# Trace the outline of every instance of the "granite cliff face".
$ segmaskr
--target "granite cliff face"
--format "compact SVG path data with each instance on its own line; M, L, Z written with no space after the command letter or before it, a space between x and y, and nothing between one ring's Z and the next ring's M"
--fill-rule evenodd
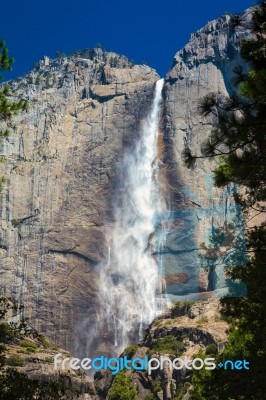
M131 143L151 103L155 83L159 78L156 72L148 66L133 65L123 56L94 49L54 60L45 57L27 76L9 83L16 96L23 96L29 103L29 111L16 118L17 131L2 144L1 154L5 155L7 161L1 165L0 174L7 177L1 205L1 294L13 297L25 305L25 315L38 331L45 334L54 342L81 355L86 349L86 337L84 333L96 317L97 301L97 264L107 257L105 230L113 224L112 197L117 181L116 173L124 148ZM172 300L198 299L200 293L207 297L215 289L215 296L223 292L225 284L222 270L214 276L200 268L201 242L208 242L209 234L229 224L235 226L231 242L223 246L216 258L217 263L226 262L229 248L233 248L235 238L240 235L242 226L241 215L233 200L235 188L230 186L226 191L220 191L213 187L210 171L215 163L201 159L192 171L184 166L181 155L185 146L189 146L194 154L199 152L200 144L210 133L212 120L203 118L197 110L198 99L211 91L227 93L232 91L233 67L240 63L239 41L248 35L248 12L245 16L246 28L237 28L228 15L208 24L192 36L187 46L176 54L173 67L167 75L163 93L164 101L158 148L160 160L160 178L168 210L161 218L167 221L167 229L160 231L153 252L164 266L165 290Z
M178 295L196 299L198 294L190 295L196 293L215 290L218 296L223 292L225 285L223 269L219 270L218 264L228 265L228 253L233 254L236 238L243 234L241 210L235 205L234 198L236 187L231 186L222 191L213 185L212 171L215 167L216 160L204 159L198 159L194 168L188 169L183 162L182 153L184 149L188 147L193 155L201 156L201 145L211 132L215 120L210 117L205 118L200 113L198 109L199 100L211 92L227 95L233 93L235 89L234 82L234 68L241 65L246 71L247 67L242 61L239 52L241 40L251 37L249 28L251 13L248 9L241 17L241 26L237 25L236 18L226 15L214 21L210 22L203 28L191 35L189 43L181 50L176 53L173 65L166 77L164 94L165 98L164 107L164 136L165 150L164 157L168 180L168 194L169 208L172 212L170 217L173 221L173 228L166 236L165 251L162 255L166 269L166 280L169 293L179 300ZM219 254L215 256L216 272L214 277L199 266L203 263L198 259L204 257L204 247L214 235L215 231L224 229L227 225L231 227L228 232L223 231L228 240L221 244ZM229 231L232 236L229 240ZM242 236L242 247L244 241Z
M157 73L148 66L133 66L125 57L95 49L84 51L71 57L52 60L45 57L28 76L9 83L15 94L29 100L29 112L20 115L16 121L18 131L2 144L1 153L6 156L6 162L1 165L1 174L7 178L1 204L1 294L13 297L25 305L25 315L35 327L61 346L77 351L75 340L78 334L75 329L82 326L84 315L89 316L92 322L95 315L97 287L95 280L95 267L106 255L104 232L105 226L112 223L112 192L116 182L116 169L125 145L132 140L152 98L154 82L159 79ZM84 352L86 344L79 341L78 342Z

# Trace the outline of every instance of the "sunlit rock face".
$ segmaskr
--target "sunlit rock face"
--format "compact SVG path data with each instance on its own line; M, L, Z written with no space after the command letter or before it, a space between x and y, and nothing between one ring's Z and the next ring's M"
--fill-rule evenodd
M211 117L205 118L201 115L198 109L199 100L209 93L214 92L227 95L234 92L234 67L241 65L246 69L240 56L239 51L241 40L252 36L249 29L251 13L249 9L242 17L242 26L237 26L234 17L224 16L209 23L203 28L192 34L189 43L181 50L177 52L174 58L173 66L167 75L164 93L164 126L165 160L169 183L168 198L170 214L163 217L163 219L170 219L170 228L165 234L165 242L161 256L162 262L165 266L166 291L175 299L198 298L197 293L217 289L216 295L221 295L225 286L223 268L219 269L218 265L229 263L229 254L236 244L236 240L242 230L242 222L239 208L235 205L233 197L236 188L232 186L221 190L214 187L212 174L217 160L199 159L193 169L189 169L183 164L182 153L185 147L189 147L192 153L201 156L201 145L206 140L212 129L214 121ZM212 263L217 266L215 276L209 275L199 267L202 263L201 256L205 256L203 248L219 229L224 231L225 239L220 245ZM229 224L230 229L224 230Z
M132 141L152 99L155 81L159 79L157 73L148 66L133 66L125 57L95 49L85 51L67 58L52 60L46 57L27 76L10 83L15 94L27 99L29 103L29 111L17 117L17 132L2 143L1 153L6 156L6 163L1 164L1 172L7 179L1 204L1 294L11 296L25 304L25 315L34 327L58 344L74 351L78 342L81 349L86 348L87 335L82 330L82 321L86 315L93 321L97 307L97 295L96 268L99 262L106 259L105 230L113 221L112 196L116 186L116 172L125 146Z

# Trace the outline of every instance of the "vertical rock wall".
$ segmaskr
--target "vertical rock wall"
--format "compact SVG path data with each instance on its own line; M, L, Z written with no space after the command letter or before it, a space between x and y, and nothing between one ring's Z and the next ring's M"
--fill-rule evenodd
M158 78L157 72L146 66L132 66L125 57L95 49L84 51L71 57L52 60L46 57L25 77L9 83L14 93L27 99L29 103L29 111L16 118L17 131L2 143L1 153L6 156L6 162L2 164L0 174L7 178L0 206L1 216L1 231L0 254L1 258L0 295L12 296L25 306L24 315L34 327L58 344L75 352L78 344L81 353L87 346L82 341L83 318L93 320L97 306L97 263L105 258L104 224L112 224L112 191L115 186L116 170L124 147L137 133L139 124L151 102L154 83Z
M215 296L224 293L223 289L226 285L222 264L229 263L236 244L237 237L243 237L241 210L234 202L234 194L237 189L233 186L220 190L214 187L212 172L215 168L217 160L199 159L193 169L189 169L183 164L182 153L185 147L189 147L193 155L201 155L201 145L211 132L214 121L211 117L205 118L198 111L199 100L209 93L214 92L226 95L234 93L234 68L243 64L239 52L241 40L250 37L249 23L251 15L249 9L242 17L242 26L236 25L236 19L227 15L209 23L203 28L192 35L188 44L175 55L173 66L167 75L164 95L165 99L164 121L165 165L168 176L168 208L172 212L164 217L169 219L169 231L165 232L165 242L162 261L165 266L165 276L167 291L173 299L198 298L197 292L211 291L216 288ZM218 230L226 230L225 239L221 244L213 262L216 269L215 276L211 273L207 274L200 266L202 262L201 258L204 254L203 248L213 238Z

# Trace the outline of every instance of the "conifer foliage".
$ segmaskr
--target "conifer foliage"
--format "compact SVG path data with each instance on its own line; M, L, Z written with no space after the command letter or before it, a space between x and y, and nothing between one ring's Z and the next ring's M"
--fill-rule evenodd
M5 130L0 130L0 137L7 137L10 132L10 128L14 128L14 125L12 125L12 116L16 115L21 110L27 109L27 102L21 99L17 101L12 101L12 95L10 89L8 85L2 85L0 89L0 121L4 121L6 125ZM9 71L12 69L12 65L14 61L14 58L9 56L7 48L4 41L0 39L0 79L2 79L2 71Z
M228 274L233 281L239 279L247 284L247 296L238 298L225 298L221 300L223 316L229 321L230 331L229 338L224 350L216 360L222 364L227 359L235 360L242 359L248 360L250 364L250 370L224 370L218 368L212 371L201 370L193 375L193 389L192 400L216 400L220 399L241 400L261 400L266 399L265 367L266 363L266 259L266 226L265 222L266 212L265 203L266 197L266 18L266 1L261 1L253 10L252 23L253 39L241 41L241 55L243 59L250 67L249 73L245 74L241 68L236 68L238 95L227 97L212 92L200 101L199 108L203 115L214 114L217 122L207 141L202 145L202 155L192 155L188 148L184 153L186 164L192 166L198 158L211 157L219 157L219 162L215 172L215 182L217 186L224 186L233 182L244 188L244 195L235 198L241 203L244 211L256 211L261 217L261 223L254 227L246 226L246 241L249 261L246 266L235 266L230 268Z

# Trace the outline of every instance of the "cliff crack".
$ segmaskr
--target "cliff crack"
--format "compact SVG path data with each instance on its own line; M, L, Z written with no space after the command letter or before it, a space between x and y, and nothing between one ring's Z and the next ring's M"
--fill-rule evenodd
M94 266L98 265L97 264L97 262L91 258L81 253L72 250L76 247L76 246L72 249L64 249L60 250L54 249L50 249L48 250L48 254L56 254L71 255L79 258L84 260L84 261L88 262Z

